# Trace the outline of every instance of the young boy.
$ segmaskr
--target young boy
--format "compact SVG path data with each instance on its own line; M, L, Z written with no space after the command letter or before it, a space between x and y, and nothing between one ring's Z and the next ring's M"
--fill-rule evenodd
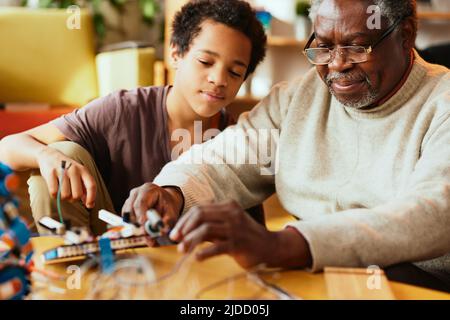
M4 138L0 143L0 160L15 170L39 169L39 174L33 174L28 183L33 216L36 222L45 215L58 219L55 201L59 190L62 199L61 206L63 218L70 220L72 225L88 227L95 235L105 231L105 224L97 218L97 210L104 209L119 213L131 190L153 179L167 162L172 160L172 149L180 142L171 140L172 131L183 129L194 136L194 121L201 121L203 131L213 128L223 130L231 121L223 108L233 101L243 82L255 69L265 56L266 37L262 27L248 3L238 0L200 0L187 3L177 14L172 24L171 54L176 72L173 86L140 88L129 91L122 90L91 102L87 106L48 123L25 132ZM63 160L66 164L65 170L61 168ZM43 229L38 225L38 231L42 233Z

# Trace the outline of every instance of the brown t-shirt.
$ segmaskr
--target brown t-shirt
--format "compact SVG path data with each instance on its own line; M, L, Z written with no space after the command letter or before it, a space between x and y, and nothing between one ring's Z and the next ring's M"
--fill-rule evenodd
M116 211L120 212L123 204L128 197L130 190L154 179L166 163L171 161L170 137L168 133L168 118L166 106L166 99L170 86L164 87L144 87L128 91L124 90L119 91L93 101L84 107L76 110L51 122L64 134L67 139L76 143L88 150L97 165L111 196ZM222 109L218 129L222 130L235 121Z

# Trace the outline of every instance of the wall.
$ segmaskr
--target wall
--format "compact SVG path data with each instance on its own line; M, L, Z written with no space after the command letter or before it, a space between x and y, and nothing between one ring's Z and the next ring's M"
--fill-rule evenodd
M132 40L149 42L155 47L157 58L162 60L164 56L164 41L161 36L164 26L164 12L165 0L159 0L160 11L151 27L142 20L138 0L128 0L124 7L123 13L120 13L112 7L108 1L103 1L101 5L101 9L104 13L107 30L103 45Z

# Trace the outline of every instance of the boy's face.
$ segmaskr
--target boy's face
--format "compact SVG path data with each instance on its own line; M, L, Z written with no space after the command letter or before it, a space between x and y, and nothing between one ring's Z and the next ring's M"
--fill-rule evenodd
M244 34L223 24L207 20L201 24L201 32L193 39L189 51L182 57L178 56L174 50L173 55L176 65L175 87L181 94L183 99L192 109L198 115L202 117L210 117L232 102L244 80L250 60L251 52L251 42Z

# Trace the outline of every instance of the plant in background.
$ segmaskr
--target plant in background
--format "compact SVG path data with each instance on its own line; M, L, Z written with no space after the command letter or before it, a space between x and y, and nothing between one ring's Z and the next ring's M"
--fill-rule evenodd
M295 34L297 39L301 41L307 39L311 30L311 22L309 19L309 15L311 4L310 6L310 1L306 0L297 0L296 5L296 15L297 17L295 21Z
M23 0L22 5L41 8L67 8L73 5L77 5L81 8L91 8L93 13L93 21L96 33L99 37L100 41L104 39L106 32L106 27L104 14L102 13L101 6L102 1L106 1L121 14L123 15L125 8L125 4L133 0ZM134 0L139 2L142 18L144 22L152 26L156 16L160 9L157 0Z
M296 3L296 15L299 16L307 16L309 15L310 7L310 2L306 0L298 0Z

